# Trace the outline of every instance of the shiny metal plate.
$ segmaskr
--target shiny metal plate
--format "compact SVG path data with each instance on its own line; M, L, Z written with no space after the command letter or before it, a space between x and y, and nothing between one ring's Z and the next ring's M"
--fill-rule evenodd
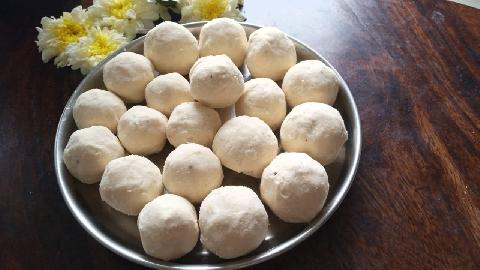
M210 253L199 242L192 252L177 260L169 262L162 261L146 255L142 248L136 224L136 218L124 215L114 210L101 201L98 189L98 184L88 185L81 183L70 175L62 161L63 151L70 135L76 128L72 115L72 108L80 93L93 88L105 89L102 79L102 70L105 63L114 56L123 51L131 51L143 54L143 45L144 37L140 37L111 55L86 76L73 93L66 105L60 119L56 135L54 149L54 164L60 190L70 211L85 230L102 245L124 258L148 267L161 269L227 269L245 267L265 261L279 255L292 248L311 235L323 225L339 206L346 195L353 180L359 162L361 145L361 134L360 121L355 102L347 85L338 72L337 73L340 84L340 90L335 106L343 116L349 134L349 138L337 160L326 168L329 177L330 189L326 203L321 213L311 222L307 224L289 224L281 221L267 208L270 223L268 235L263 243L256 250L245 256L236 259L226 260L221 259ZM258 194L259 180L236 173L224 167L224 185L244 185L254 189ZM326 60L312 49L294 38L290 37L295 44L298 57L298 61L310 59L319 59L335 70ZM148 157L162 169L166 157L173 148L169 143L161 153ZM185 26L197 37L204 22L185 24ZM242 23L248 35L260 27L252 24ZM232 115L232 108L220 111L223 120L229 119ZM246 79L250 78L247 70L243 66L242 71Z

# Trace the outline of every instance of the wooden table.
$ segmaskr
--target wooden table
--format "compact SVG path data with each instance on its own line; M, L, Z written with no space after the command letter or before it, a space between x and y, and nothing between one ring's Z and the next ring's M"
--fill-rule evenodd
M360 111L363 130L363 148L359 170L349 194L334 216L313 236L286 254L254 268L264 269L480 269L480 10L441 0L389 0L255 1L247 0L245 6L248 22L276 26L312 46L335 66L350 86ZM84 231L69 212L59 192L53 168L53 144L57 123L65 103L83 76L77 71L55 68L51 63L43 64L34 42L37 34L35 29L42 16L57 16L80 3L72 0L31 1L1 3L0 30L1 38L0 99L0 269L138 269L142 268L106 250Z

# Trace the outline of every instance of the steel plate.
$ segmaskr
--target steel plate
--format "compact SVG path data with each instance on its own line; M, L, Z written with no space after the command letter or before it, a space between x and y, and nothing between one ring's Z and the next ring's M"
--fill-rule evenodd
M60 190L69 209L84 229L102 245L119 255L132 261L148 267L160 269L227 269L244 267L262 262L279 255L293 247L311 235L322 226L338 207L346 195L353 180L359 160L361 145L361 132L359 116L353 97L346 83L337 72L340 85L339 95L334 106L339 110L343 117L349 134L349 138L337 160L326 168L329 177L330 189L326 203L321 213L311 222L307 224L289 224L281 221L267 208L270 223L268 235L263 243L256 250L245 256L235 259L223 260L208 252L199 242L192 252L178 260L167 262L156 259L145 254L142 248L136 224L136 218L124 215L112 209L101 201L98 190L98 184L88 185L81 183L70 175L62 161L63 151L70 135L76 128L72 115L72 107L79 95L85 91L94 88L105 89L102 79L102 70L105 63L114 56L123 51L131 51L143 54L143 43L144 37L140 37L111 55L86 76L76 89L68 101L60 118L56 135L54 149L54 164ZM259 180L244 175L238 174L224 167L224 185L243 185L251 187L258 193ZM298 61L310 59L318 59L334 69L325 59L308 46L297 40L290 37L295 44L298 57ZM173 147L168 144L160 154L148 157L162 169L166 157ZM204 22L184 24L197 37ZM260 27L252 24L242 23L248 35ZM232 108L220 111L223 121L232 116ZM242 66L242 71L247 80L249 77L248 70Z

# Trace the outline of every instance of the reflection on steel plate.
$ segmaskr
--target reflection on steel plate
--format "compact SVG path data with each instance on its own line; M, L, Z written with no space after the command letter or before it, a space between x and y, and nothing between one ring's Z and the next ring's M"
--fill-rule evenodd
M458 3L472 7L479 9L480 9L480 0L448 0L450 1Z

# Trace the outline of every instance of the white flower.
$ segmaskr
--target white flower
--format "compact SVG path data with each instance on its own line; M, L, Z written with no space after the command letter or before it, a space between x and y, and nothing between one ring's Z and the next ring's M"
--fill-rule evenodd
M159 13L163 16L169 16L166 8L160 5L154 0L94 0L93 4L88 10L89 15L96 19L96 25L102 27L108 27L124 34L130 39L135 37L136 33L147 31L155 26L153 22L159 19Z
M72 69L80 69L83 74L87 73L95 66L111 53L127 43L128 39L120 33L114 30L105 28L94 27L89 29L87 35L79 39L77 43L69 45L65 50L68 57L68 64L72 66Z
M178 5L181 10L181 18L180 22L183 23L195 21L211 20L215 18L226 17L241 21L245 20L244 16L243 16L238 8L239 0L179 0Z
M56 57L54 61L56 65L62 67L67 65L67 58L65 54L65 49L69 44L76 43L80 37L85 35L90 23L85 10L80 6L73 8L72 13L64 12L62 16L58 19L51 17L43 17L41 20L41 27L36 28L39 33L36 42L42 55L42 60L47 63L51 58Z

